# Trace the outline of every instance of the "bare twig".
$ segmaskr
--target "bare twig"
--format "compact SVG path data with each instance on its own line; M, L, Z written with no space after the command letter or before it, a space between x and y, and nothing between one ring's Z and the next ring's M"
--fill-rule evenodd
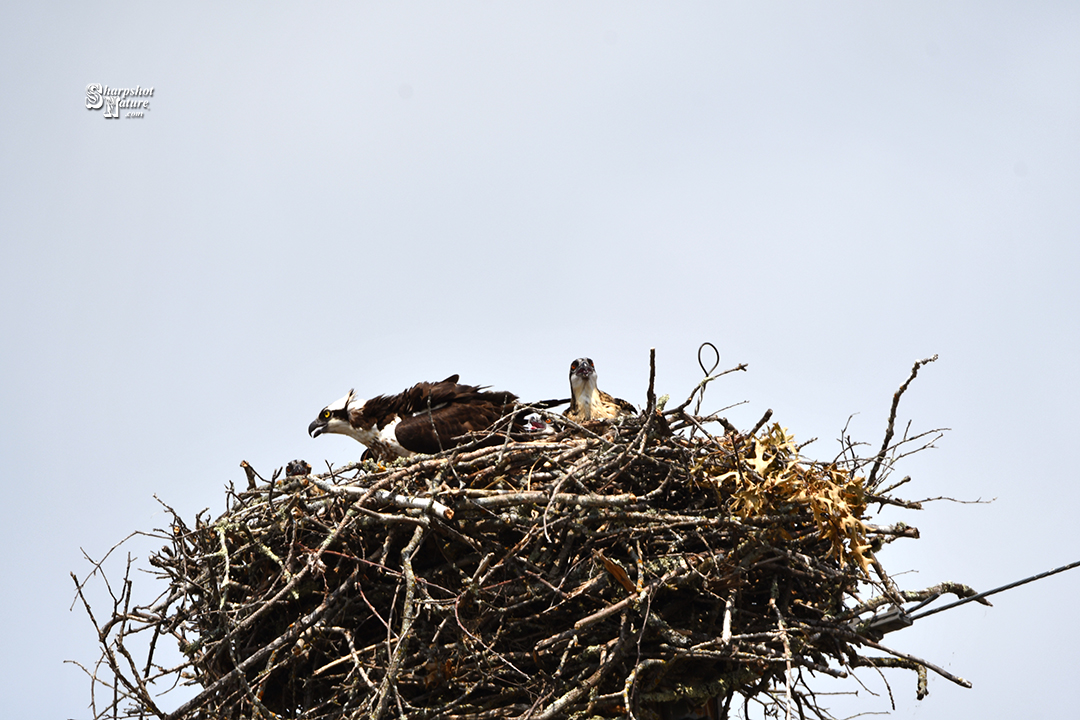
M916 361L908 378L894 394L890 410L885 436L880 450L876 456L869 476L866 485L871 491L876 490L878 472L884 460L894 433L894 426L897 410L901 397L915 377L922 366L937 360L938 354L931 357Z

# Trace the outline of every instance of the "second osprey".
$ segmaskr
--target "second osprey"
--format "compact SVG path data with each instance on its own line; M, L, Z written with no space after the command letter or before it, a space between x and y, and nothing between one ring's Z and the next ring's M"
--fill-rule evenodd
M613 420L618 418L638 414L636 409L630 402L611 396L597 387L597 375L593 361L589 357L577 358L571 363L569 376L572 396L569 407L565 414L567 418L576 422L600 420Z
M376 397L366 400L355 397L352 390L344 397L324 408L309 426L309 433L313 438L325 433L337 433L350 436L367 446L374 459L385 461L418 453L432 454L458 445L463 435L489 430L499 419L513 415L513 427L503 428L518 431L533 429L517 418L516 394L508 392L485 391L482 387L458 384L459 375L453 375L440 382L421 382L397 395Z

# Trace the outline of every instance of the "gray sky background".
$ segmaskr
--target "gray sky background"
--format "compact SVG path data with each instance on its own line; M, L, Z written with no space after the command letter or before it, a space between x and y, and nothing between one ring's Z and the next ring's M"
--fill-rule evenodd
M1076 432L1080 230L1080 7L1073 3L458 3L257 4L6 3L0 11L0 84L8 101L0 121L0 466L4 479L0 606L8 620L0 656L0 687L7 717L87 718L88 681L68 660L94 661L97 643L67 574L89 570L79 548L97 559L129 532L165 526L155 494L189 519L203 507L220 514L228 481L243 484L242 459L266 475L293 458L345 463L362 449L347 437L309 439L305 428L321 407L353 387L364 397L452 374L532 399L565 396L568 361L589 354L607 391L643 404L650 346L658 350L658 391L683 399L700 377L695 350L706 339L721 347L724 368L745 361L750 369L710 385L706 409L747 400L728 417L746 428L769 407L817 459L831 459L848 416L854 437L879 445L892 395L917 359L939 353L905 396L900 415L916 430L952 427L938 447L901 464L907 498L997 499L990 505L935 503L923 511L884 514L920 527L923 539L891 545L880 557L907 590L951 579L986 589L1080 559L1076 530ZM967 691L931 674L929 699L918 702L910 673L889 672L899 718L1066 717L1076 713L1080 570L921 621L887 642L973 681ZM84 106L87 84L155 87L145 118L110 120ZM881 679L862 672L869 693L853 682L822 688L860 692L834 702L838 716L890 708ZM132 545L140 566L157 541Z

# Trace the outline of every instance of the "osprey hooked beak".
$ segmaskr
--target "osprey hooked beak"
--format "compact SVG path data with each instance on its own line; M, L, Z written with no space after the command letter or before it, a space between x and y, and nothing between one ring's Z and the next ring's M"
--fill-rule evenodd
M313 438L327 432L335 432L330 423L340 423L349 424L349 405L353 398L354 389L350 389L349 393L343 398L324 408L319 414L315 420L311 422L308 428L309 435Z
M593 361L589 358L578 358L571 363L569 376L572 386L579 385L595 375L595 367Z

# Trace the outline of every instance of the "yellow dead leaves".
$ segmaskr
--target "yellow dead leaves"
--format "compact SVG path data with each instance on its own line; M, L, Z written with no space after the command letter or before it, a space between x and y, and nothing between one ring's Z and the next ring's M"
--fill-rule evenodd
M843 564L852 562L858 565L864 574L868 572L871 551L862 519L867 508L862 478L831 464L825 465L801 461L793 438L776 423L755 438L741 438L738 444L727 443L732 451L718 454L698 464L695 470L703 484L712 485L722 501L727 503L732 513L742 518L788 517L809 511L819 536L831 544L828 555L835 557ZM783 522L785 532L790 533L795 525Z

